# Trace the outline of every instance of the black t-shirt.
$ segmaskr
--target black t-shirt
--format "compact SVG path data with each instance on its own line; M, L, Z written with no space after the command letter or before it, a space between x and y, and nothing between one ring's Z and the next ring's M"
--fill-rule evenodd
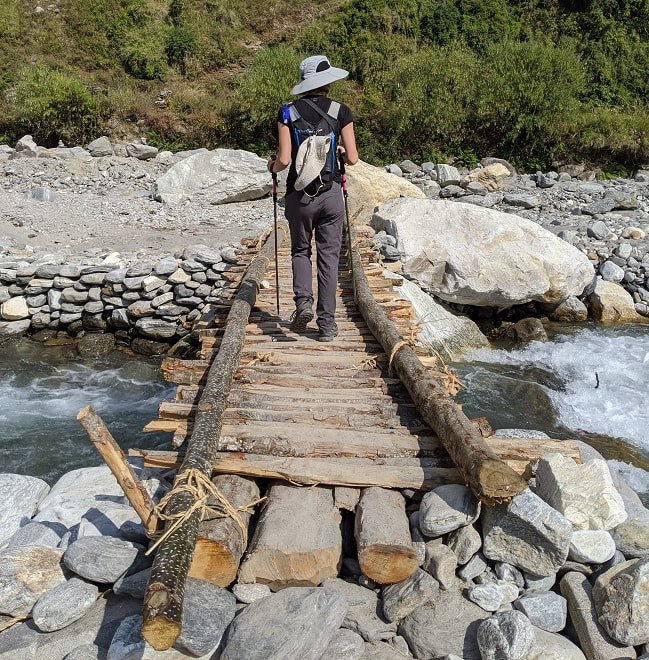
M301 98L307 98L318 105L325 113L329 110L332 100L325 96L321 95L306 95L293 102L300 115L306 121L312 124L317 125L321 119L320 115L306 103L301 103ZM298 148L293 130L292 130L290 119L288 123L291 135L292 149L291 158L292 158L287 179L287 194L294 190L294 185L297 175L295 164L295 160ZM350 108L344 104L340 103L340 107L337 118L341 130L347 125L353 122L353 118ZM336 158L336 163L334 175L334 181L340 183L341 179L338 161ZM278 114L278 123L284 123L283 114L283 110L281 107Z

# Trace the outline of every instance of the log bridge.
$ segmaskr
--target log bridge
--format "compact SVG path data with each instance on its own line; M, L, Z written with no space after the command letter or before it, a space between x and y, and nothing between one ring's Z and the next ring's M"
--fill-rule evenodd
M144 430L172 433L172 451L131 450L145 465L178 469L175 487L163 503L155 509L105 427L91 409L80 411L79 420L112 469L150 533L166 529L156 552L144 602L142 635L157 651L171 648L181 631L183 595L187 575L227 588L233 581L268 584L274 591L289 586L316 585L339 572L342 559L342 527L352 526L362 573L379 585L403 581L416 570L418 562L411 543L407 512L416 507L417 496L443 484L466 484L485 505L507 501L526 487L532 464L543 454L556 451L580 461L577 445L571 441L492 438L487 420L469 420L454 399L459 382L434 351L416 342L418 329L409 301L400 299L394 288L400 280L386 278L377 250L360 228L352 232L340 264L336 320L340 333L332 343L318 343L315 330L299 336L289 330L289 318L293 308L288 226L281 224L278 231L258 240L243 241L239 264L226 273L232 284L222 298L194 326L195 353L186 355L190 342L182 342L161 365L165 378L178 385L174 400L160 402L158 416ZM279 315L276 306L276 280L280 289Z

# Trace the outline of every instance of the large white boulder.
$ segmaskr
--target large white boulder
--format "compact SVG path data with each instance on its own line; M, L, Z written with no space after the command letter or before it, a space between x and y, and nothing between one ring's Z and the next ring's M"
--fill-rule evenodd
M557 303L575 295L580 295L594 277L593 266L582 252L535 223L515 215L473 205L441 200L425 200L402 198L385 202L374 213L371 224L377 230L384 230L396 238L405 273L425 290L449 302L482 306L511 306L533 301Z
M177 204L186 201L194 201L215 204L248 201L266 196L272 190L272 178L266 167L266 161L253 153L241 150L218 149L211 151L197 153L186 158L173 166L154 182L153 193L155 200L170 204Z

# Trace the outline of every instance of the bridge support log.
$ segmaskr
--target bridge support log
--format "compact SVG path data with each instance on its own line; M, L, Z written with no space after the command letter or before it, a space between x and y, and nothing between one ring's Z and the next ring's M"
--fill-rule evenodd
M488 504L506 501L527 487L527 482L511 468L504 463L487 445L477 429L446 393L440 382L431 377L411 347L404 343L403 338L390 321L381 306L374 300L358 254L351 249L352 270L355 286L357 306L371 331L391 358L393 367L408 391L426 423L434 430L457 467L466 483L480 500Z
M210 366L185 457L177 477L177 483L191 473L200 473L209 480L211 476L225 408L233 376L238 366L245 339L245 328L267 266L272 262L275 249L272 233L251 264L232 303L220 350ZM191 491L175 488L163 513L167 516L186 518L174 528L158 548L151 571L143 604L142 636L155 650L162 651L171 647L180 634L185 583L193 556L198 533L201 510L195 507L196 497ZM282 233L286 239L287 231Z
M418 566L418 559L412 545L408 519L405 510L405 498L397 491L374 487L363 490L357 507L355 521L355 535L358 551L358 558L361 569L366 576L380 584L391 584L403 581L415 572Z
M194 554L188 575L195 578L203 579L225 588L235 580L240 561L246 549L246 541L243 530L232 517L219 517L211 519L207 519L200 523ZM254 480L234 475L218 475L212 478L212 483L233 507L244 507L259 499L259 488ZM244 511L238 511L239 518L247 530L251 515ZM210 500L207 505L214 508L215 502Z
M238 578L241 583L266 583L273 591L292 586L318 586L325 578L337 576L342 558L342 537L340 528L341 516L334 503L332 489L322 487L302 488L282 483L275 483L269 488L267 504L260 517L248 551L241 565Z

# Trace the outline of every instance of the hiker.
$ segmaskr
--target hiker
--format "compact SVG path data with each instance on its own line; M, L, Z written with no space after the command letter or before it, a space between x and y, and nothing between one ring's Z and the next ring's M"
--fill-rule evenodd
M314 316L312 283L311 242L314 232L317 255L317 284L318 294L317 309L318 341L329 342L338 334L335 317L338 265L345 211L341 190L341 181L338 157L342 157L347 165L354 165L358 160L352 117L349 107L328 98L331 83L346 77L349 72L332 66L326 56L316 55L304 59L299 66L299 80L289 93L300 97L292 103L280 107L278 118L279 149L277 156L269 158L267 166L270 172L277 173L291 165L288 175L285 202L285 214L290 228L294 299L296 307L291 318L291 331L303 333Z

